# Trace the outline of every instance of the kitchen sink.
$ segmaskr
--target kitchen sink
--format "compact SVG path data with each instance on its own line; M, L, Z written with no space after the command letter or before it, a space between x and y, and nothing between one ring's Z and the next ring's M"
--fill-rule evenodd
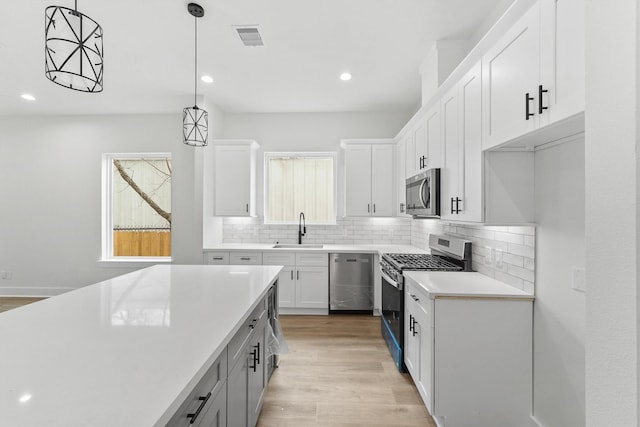
M273 246L273 248L294 249L299 248L297 249L310 248L323 248L323 244L277 244Z

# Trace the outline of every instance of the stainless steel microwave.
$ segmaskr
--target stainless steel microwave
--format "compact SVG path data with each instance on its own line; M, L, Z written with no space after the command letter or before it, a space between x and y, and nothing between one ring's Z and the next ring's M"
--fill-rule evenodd
M440 217L440 168L432 168L406 179L406 213L416 218L422 217L425 218Z

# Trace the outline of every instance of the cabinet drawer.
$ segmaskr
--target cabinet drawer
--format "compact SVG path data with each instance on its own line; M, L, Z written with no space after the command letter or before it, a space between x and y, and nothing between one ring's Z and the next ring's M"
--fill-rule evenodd
M246 320L228 345L228 367L230 371L240 357L242 357L244 349L249 340L252 335L252 333L259 321L266 316L266 311L267 301L265 297L258 305Z
M225 265L229 264L229 252L205 252L205 264L214 265Z
M295 253L267 252L263 252L263 265L295 265L296 258Z
M418 286L411 285L406 287L408 297L414 300L419 308L426 314L429 316L432 311L432 301L427 294L422 288Z
M323 253L309 252L295 252L296 266L328 266L328 253L324 252Z
M190 414L195 414L201 406L200 413L204 414L209 408L219 392L227 393L222 388L226 385L227 369L227 352L223 351L222 353L201 379L169 422L168 425L175 426L192 426Z
M231 253L229 259L230 259L229 263L233 265L243 265L241 264L250 265L262 265L262 252L234 252L236 253Z

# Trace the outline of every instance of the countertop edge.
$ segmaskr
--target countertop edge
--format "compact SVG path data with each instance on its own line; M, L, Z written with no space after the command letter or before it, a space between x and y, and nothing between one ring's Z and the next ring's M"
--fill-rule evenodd
M196 385L197 385L222 353L226 350L228 345L237 332L239 331L242 325L262 300L266 297L271 286L276 282L283 267L280 265L280 270L268 284L264 288L259 297L253 303L227 335L215 352L211 355L194 376L177 395L171 404L153 425L156 426L166 426ZM271 267L278 267L276 266L268 266Z

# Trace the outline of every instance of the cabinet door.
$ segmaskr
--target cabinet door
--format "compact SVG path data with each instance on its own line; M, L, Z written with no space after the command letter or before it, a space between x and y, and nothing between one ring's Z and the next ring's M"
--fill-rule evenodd
M459 157L458 192L461 199L460 210L457 218L464 221L483 222L483 159L481 135L482 131L482 101L481 66L479 62L464 76L459 85L458 102L459 111L458 116L459 130L458 137Z
M365 144L359 145L355 144L345 147L345 208L346 216L371 216L372 211L371 200L371 145Z
M252 209L251 202L251 180L252 176L251 165L251 148L248 146L217 146L214 148L215 154L215 215L222 216L249 216Z
M458 98L457 87L455 87L443 96L441 101L442 123L442 131L444 150L444 166L441 172L441 217L444 219L456 219L459 209L461 208L462 194L460 194L460 177L464 166L461 162L461 156L459 144L458 107Z
M542 102L548 109L540 116L543 125L558 121L583 111L585 107L585 0L541 0L541 61L542 78L541 83L547 92L543 94Z
M226 427L227 425L226 409L227 401L227 391L225 386L224 388L220 390L208 408L191 426L214 427Z
M442 163L441 158L441 149L442 145L441 136L441 129L440 106L439 103L426 113L425 119L427 152L425 161L423 163L423 169L440 168Z
M408 132L402 140L405 146L405 174L404 179L408 178L415 175L418 170L418 162L416 152L416 147L413 132Z
M421 309L418 317L420 325L419 333L420 335L419 347L420 368L419 379L417 386L421 394L424 398L425 404L429 412L433 415L434 407L434 340L433 317L433 312L426 311Z
M266 381L265 368L266 364L265 357L265 329L267 320L265 316L255 329L253 338L249 345L249 351L248 390L248 413L249 422L248 426L255 426L257 422L262 406L264 392L266 387Z
M296 274L296 307L301 308L328 308L328 267L297 267Z
M483 69L482 75L483 81L484 125L483 149L487 149L534 130L538 125L537 103L538 97L537 91L540 80L539 4L537 3L482 57ZM527 117L527 104L531 115Z
M396 163L397 167L396 171L397 207L397 215L405 217L408 216L406 213L406 139L402 139L397 146L397 159Z
M289 266L285 266L278 278L278 303L280 308L291 308L295 307L295 292L296 288L295 271L295 267Z
M405 294L405 323L404 328L405 332L404 343L404 362L415 383L417 384L417 378L419 360L416 352L417 348L415 336L413 332L414 317L415 311L414 303L407 291Z
M385 216L389 217L394 215L394 198L395 170L394 166L395 160L393 144L386 144L382 145L371 145L372 170L371 179L371 212L372 216Z
M227 381L227 390L228 394L227 403L227 426L248 426L248 368L249 356L245 353L238 361L229 373Z
M414 126L411 131L415 147L415 161L417 164L415 171L417 173L426 168L429 160L429 148L427 128L427 120L423 117L421 117Z

